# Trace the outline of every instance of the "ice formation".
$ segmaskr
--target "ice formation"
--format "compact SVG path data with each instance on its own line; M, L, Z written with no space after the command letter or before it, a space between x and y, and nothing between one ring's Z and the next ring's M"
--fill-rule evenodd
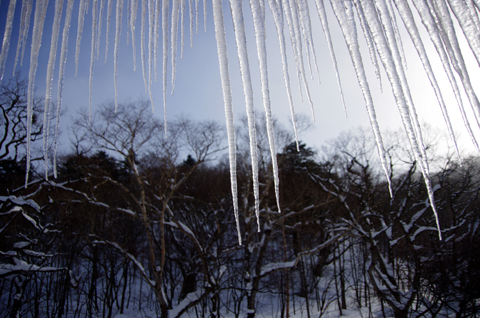
M329 0L330 5L342 31L366 105L382 165L388 178L389 172L382 141L360 47L361 40L359 34L363 35L370 59L381 87L380 67L384 69L404 125L411 148L423 174L432 206L435 212L434 198L428 170L428 162L416 111L405 72L407 57L403 49L405 38L400 31L401 22L412 41L435 93L451 139L456 141L448 110L437 79L438 72L444 71L456 98L465 126L473 144L479 148L472 126L471 119L467 117L465 105L470 104L474 114L474 119L480 128L480 104L469 75L457 33L463 36L480 66L480 22L478 15L480 8L477 1L437 0ZM277 34L287 96L291 111L294 130L297 135L287 55L292 53L300 95L305 94L313 109L305 68L305 58L311 73L313 64L318 77L321 71L318 67L313 39L321 32L311 27L312 6L316 7L331 58L344 107L343 91L327 15L326 0L267 0L268 5L262 0L230 0L230 13L233 24L249 126L252 169L255 197L258 197L257 165L252 86L249 59L253 58L246 48L245 21L242 11L248 6L251 10L261 85L262 99L266 115L269 142L278 203L278 169L276 165L276 149L273 131L270 100L266 45L267 27L267 15L272 16ZM140 19L140 34L141 65L145 88L152 101L152 82L156 75L160 36L162 43L162 78L164 114L166 120L167 82L171 80L173 88L176 75L178 24L180 25L181 55L184 47L184 19L189 18L190 45L193 46L193 29L198 30L200 6L203 6L204 30L210 22L208 10L213 7L213 21L217 45L228 135L232 188L236 216L238 214L235 165L235 138L227 47L224 17L226 11L221 0L212 0L211 4L206 0L200 5L198 0L188 0L188 14L186 14L186 0L140 0L141 9L137 11L138 0L115 0L114 86L117 95L117 70L123 7L127 5L127 38L130 32L134 57L136 48L135 30ZM106 24L106 47L105 60L107 60L109 31L114 0L56 0L54 22L51 30L50 53L47 65L45 116L46 124L52 103L51 94L54 66L57 62L57 49L61 18L65 15L60 53L57 100L57 115L62 103L62 94L73 3L78 2L78 15L75 57L75 70L78 66L85 15L93 14L90 60L90 74L89 85L91 94L95 52L97 59L101 38L102 21ZM12 0L0 3L8 9L0 57L0 78L3 78L13 29L18 25L18 37L15 57L12 61L14 72L18 61L22 62L30 26L33 0L18 1ZM30 136L34 86L40 47L44 40L43 29L49 0L35 0L34 21L31 42L28 82L28 117L27 134ZM436 55L443 65L443 70L435 70L430 63L430 55ZM172 63L171 79L167 75L168 58ZM433 43L434 50L426 51L428 41ZM21 12L18 22L15 18L16 7ZM31 151L30 138L27 138L27 152ZM27 172L31 163L27 155ZM288 46L285 32L291 41ZM469 102L464 103L463 92ZM258 214L258 198L255 205Z

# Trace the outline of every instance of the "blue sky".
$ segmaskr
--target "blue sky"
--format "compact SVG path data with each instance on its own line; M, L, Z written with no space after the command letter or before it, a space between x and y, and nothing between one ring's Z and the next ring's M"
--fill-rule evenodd
M314 3L310 3L310 8L315 45L321 76L321 86L316 78L309 81L316 114L314 127L300 137L310 146L319 147L325 141L336 137L341 132L360 125L368 126L369 122L364 102L340 29L327 1L329 21L339 66L349 118L345 117L331 61ZM184 114L199 119L214 119L224 124L224 111L211 4L208 2L207 33L203 31L203 10L200 10L198 34L194 34L192 49L189 44L188 6L187 2L184 57L180 60L180 47L178 51L175 93L167 96L167 112L170 119ZM75 78L75 45L77 26L78 1L75 1L69 40L69 47L64 88L64 106L68 111L62 121L63 135L67 134L69 119L74 116L77 110L88 106L88 90L91 32L91 7L87 12L81 45L79 70ZM403 36L408 66L407 73L421 121L426 121L445 130L445 126L432 89L408 37ZM133 72L132 46L127 44L127 10L124 8L118 76L119 100L146 98L140 63L140 7L139 3L137 22L136 43L137 69ZM267 6L267 43L270 87L273 112L287 128L291 130L289 106L285 89L276 31ZM93 106L114 100L113 60L115 29L115 2L111 22L107 63L104 63L105 51L105 20L103 25L99 60L95 61L93 89ZM397 129L402 124L386 76L382 71L384 93L381 93L373 70L370 66L366 72L374 98L379 124L382 129ZM230 18L228 1L224 1L225 20L235 116L237 120L246 113L232 25ZM263 112L254 34L248 2L244 3L250 63L254 83L255 103L257 113ZM46 70L49 51L54 2L50 0L48 9L35 85L37 94L44 95ZM442 71L438 73L445 96L455 128L462 136L467 137L456 105ZM301 103L294 67L293 56L289 50L289 66L296 113L311 115L310 107L306 99ZM152 87L155 104L155 115L163 120L162 83L162 50L160 41L158 67L158 80ZM18 36L21 2L18 1L6 70L6 76L12 73L13 64ZM2 0L0 7L0 34L3 34L9 0ZM468 59L473 83L479 83L478 65L472 61L471 54L464 54ZM30 30L26 52L21 70L23 76L28 76L30 42L32 34ZM56 96L59 50L55 70L53 97ZM171 92L171 56L169 56L168 74L169 82L168 87ZM370 65L368 54L364 45L363 58L366 65ZM434 69L441 65L432 57ZM291 40L287 37L287 47ZM200 8L204 4L199 0ZM400 19L399 26L403 30ZM63 14L61 24L63 28Z

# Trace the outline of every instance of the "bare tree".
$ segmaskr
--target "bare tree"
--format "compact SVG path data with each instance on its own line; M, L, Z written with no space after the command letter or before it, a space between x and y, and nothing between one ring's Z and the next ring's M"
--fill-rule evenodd
M104 244L116 249L130 259L138 268L146 281L154 291L160 306L162 317L167 317L169 308L173 307L172 300L168 295L174 295L164 290L174 288L166 280L166 264L171 241L167 242L170 230L181 232L186 240L190 240L199 258L205 283L194 291L189 303L176 313L180 314L200 301L209 294L211 288L206 286L215 286L207 260L207 249L195 235L193 230L181 221L180 212L175 210L176 202L182 199L180 191L187 180L200 165L222 150L221 138L224 131L215 122L196 122L186 119L180 119L169 124L167 136L163 135L163 125L152 116L148 102L140 101L119 105L115 113L113 103L103 105L90 122L85 114L74 124L81 128L85 135L84 142L94 145L94 148L105 150L120 158L128 172L132 183L124 184L110 178L104 178L104 182L113 184L122 190L129 199L128 208L110 207L141 221L145 230L147 248L146 267L119 244L98 238L95 244ZM190 165L181 165L179 161L180 155L193 154L194 157Z

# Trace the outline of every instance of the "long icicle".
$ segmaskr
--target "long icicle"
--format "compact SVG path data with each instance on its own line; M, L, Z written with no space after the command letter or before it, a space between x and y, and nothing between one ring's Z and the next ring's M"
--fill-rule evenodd
M161 6L163 2L162 0L155 0L154 22L154 65L155 81L157 81L158 68L157 68L159 41L160 31L159 33L160 26L161 10L162 12Z
M26 158L26 164L25 187L27 187L31 162L31 136L33 113L34 84L38 63L38 58L43 34L43 30L48 2L48 0L37 0L35 7L35 11L34 22L31 46L30 61L29 75L27 91L27 128L26 143L27 141L26 150L27 151Z
M3 79L6 61L9 49L11 33L12 33L13 21L16 4L16 0L10 0L10 3L8 9L7 17L5 25L5 29L4 36L2 44L2 49L0 55L0 84Z
M204 32L207 32L207 0L203 0L204 17Z
M469 9L470 16L474 22L478 33L480 30L480 22L476 6L473 2L474 1L467 1L468 11Z
M258 168L257 143L256 136L255 114L254 107L254 101L252 84L248 57L243 13L241 0L230 0L230 4L237 46L237 51L240 67L246 107L248 125L250 148L252 171L252 176L255 205L255 212L257 219L257 230L260 231L260 210L259 206L260 202L259 195Z
M185 40L185 24L184 26L185 20L185 0L181 0L181 7L180 16L181 34L181 59L183 59L184 48Z
M306 78L306 74L304 65L303 54L302 38L300 30L301 29L299 16L297 4L297 0L288 0L289 5L291 13L293 29L294 34L295 38L295 42L297 46L297 52L299 55L299 62L301 81L305 90L306 95L310 105L312 114L313 122L315 122L315 115L314 106L311 97L308 85Z
M131 3L131 9L130 26L132 41L133 56L134 72L136 69L136 45L135 38L136 20L137 16L138 0L132 0Z
M148 51L148 93L152 108L152 114L154 111L154 104L152 92L152 88L153 76L155 75L156 80L156 50L157 39L156 35L158 20L157 14L158 12L158 7L157 5L159 0L148 0L148 14L149 24L148 28L149 32Z
M291 92L291 87L289 74L288 67L285 36L283 31L284 27L284 22L282 13L281 8L281 0L268 0L269 5L273 16L277 32L279 43L280 49L280 53L282 60L283 73L285 85L287 96L289 102L292 124L294 131L295 140L297 149L297 151L300 151L299 145L298 130L296 118L295 109Z
M22 5L20 23L20 28L19 32L16 52L15 57L13 70L12 75L14 75L20 54L20 50L22 51L20 65L22 65L24 51L26 44L26 38L27 38L30 21L30 17L32 8L32 4L33 0L22 0Z
M448 79L453 91L465 126L472 142L478 151L479 149L478 143L474 135L470 124L467 118L460 91L458 87L457 82L453 73L452 68L439 31L434 20L434 18L430 12L426 0L414 0L413 3L417 10L422 22L427 30L431 40L434 45Z
M173 95L174 90L175 86L176 64L177 49L178 29L180 9L180 5L179 0L173 0L172 14L171 37L171 51L172 77L171 81L172 87L171 94Z
M114 56L114 75L115 97L115 112L117 111L118 105L118 88L117 77L118 59L120 47L120 37L122 25L123 0L117 0L116 11L116 31L115 35Z
M146 1L148 0L141 0L141 36L140 43L142 71L143 79L144 79L145 93L148 93L147 75L145 57L145 29L146 9L147 6Z
M92 27L91 50L90 62L89 77L89 121L91 118L92 95L93 87L93 80L95 60L96 43L97 21L98 0L93 0L92 13Z
M189 2L189 22L190 40L190 46L193 47L193 19L194 21L193 12L193 0L188 0Z
M391 16L385 1L381 0L375 0L379 20L382 24L386 41L385 42L389 47L393 63L395 67L403 95L409 109L409 113L419 147L420 152L421 152L424 166L428 176L428 162L421 129L417 114L410 91L410 89L406 77L402 60L402 55L398 45L395 33L395 28L392 22L394 20Z
M156 0L147 0L148 24L148 69L148 93L151 98L151 89L153 78L154 63L154 59L156 60L154 51L155 45L155 24L156 26L155 16ZM152 103L152 113L154 108Z
M48 126L49 120L48 115L50 111L51 107L51 92L53 83L54 69L56 58L57 47L60 25L60 20L63 9L63 0L55 0L55 11L53 25L52 24L51 42L48 62L47 65L46 85L45 100L44 110L43 133L43 147L44 159L45 175L45 179L48 180L48 152L49 124Z
M347 112L341 81L336 58L331 36L328 24L328 21L323 0L316 0L316 4L318 13L322 26L327 43L327 45L334 68L335 73L341 97L343 107L346 118L347 116Z
M318 78L319 85L321 82L320 73L316 55L315 47L314 45L312 29L310 16L309 12L310 12L307 0L300 0L299 3L299 10L300 12L302 29L304 30L304 36L307 47L308 57L310 61L310 53L312 57ZM313 73L312 76L313 79Z
M98 60L99 58L100 46L101 32L102 28L103 14L105 2L105 0L100 0L99 7L98 19L97 30L96 50L96 59Z
M430 63L425 49L411 11L409 7L404 1L394 0L399 13L410 36L419 56L430 82L433 88L443 115L451 139L453 143L458 157L460 158L460 155L455 136L445 103L441 91Z
M107 0L107 10L106 29L106 37L105 56L105 64L107 60L107 59L109 43L109 35L111 16L112 12L113 0Z
M453 0L447 0L449 4L451 9L460 25L466 38L471 50L475 57L479 66L480 66L480 38L479 31L475 23L470 14L470 10L464 1Z
M365 39L369 50L370 58L375 71L376 76L380 87L380 91L383 92L383 90L380 70L377 59L376 52L375 44L372 38L370 30L368 28L362 6L355 2L355 6L357 10L357 15L364 34Z
M199 16L199 12L198 8L199 0L194 0L195 2L195 24L196 24L195 26L196 34L198 34Z
M454 26L445 3L439 2L437 6L435 1L434 4L434 11L439 22L439 26L441 27L443 41L448 53L449 53L450 59L453 66L460 78L466 94L470 102L472 108L474 112L477 124L480 128L480 103L477 97L470 80L465 61L464 61L460 47L455 32Z
M435 218L438 231L439 239L442 240L442 236L437 212L435 204L434 194L427 168L424 165L424 160L422 156L414 129L406 100L402 90L401 81L399 77L389 48L384 37L384 31L381 26L372 3L368 1L363 1L362 3L366 16L368 16L367 22L372 32L373 39L375 40L378 51L388 77L391 84L393 93L408 137L417 162L421 169L427 189L428 195Z
M212 0L213 4L213 10L214 22L220 72L224 102L229 149L230 174L232 197L239 245L243 244L242 243L238 210L238 193L237 186L236 163L236 146L234 122L232 99L230 80L228 69L228 58L227 53L226 38L223 15L222 0Z
M257 53L259 62L262 92L263 102L265 112L267 131L272 163L273 171L275 192L278 210L279 214L281 212L279 188L279 182L277 158L276 148L274 136L274 129L273 124L269 90L266 45L266 37L264 25L260 13L260 5L259 0L250 0L250 3L254 26L257 49Z
M377 119L372 96L365 74L364 67L359 47L356 29L353 18L353 14L346 9L342 4L335 0L331 0L332 7L344 35L344 38L346 42L356 74L359 85L362 91L370 121L381 163L388 182L390 195L392 195L390 175L390 172L387 165L386 154L384 145Z
M80 49L81 40L83 32L84 20L86 12L86 1L88 0L80 0L79 7L78 18L77 35L76 42L75 63L76 67L75 68L75 76L77 76L78 68L78 63L79 59Z
M163 75L162 79L163 83L163 94L164 114L164 118L165 136L167 136L167 104L166 100L167 90L167 74L168 52L168 22L169 4L169 0L162 0L162 21L163 43Z
M403 43L402 43L398 29L396 17L393 11L392 3L390 2L393 0L382 0L384 5L386 5L386 8L390 19L389 21L393 30L394 36L391 40L395 39L396 47L397 45L402 64L405 69L408 69L405 55L403 47Z
M297 54L298 47L296 43L297 42L296 37L294 31L292 16L289 3L288 0L280 0L278 1L282 1L282 7L283 7L287 23L290 37L290 40L295 61L296 69L296 74L297 78L300 97L303 102L302 84L300 65L298 53Z
M57 178L57 164L56 164L59 129L59 123L60 111L62 102L63 94L63 86L65 74L65 66L67 57L67 53L69 33L73 8L74 0L68 0L62 38L61 52L60 56L57 95L56 122L55 128L54 143L54 153L53 158L54 178Z

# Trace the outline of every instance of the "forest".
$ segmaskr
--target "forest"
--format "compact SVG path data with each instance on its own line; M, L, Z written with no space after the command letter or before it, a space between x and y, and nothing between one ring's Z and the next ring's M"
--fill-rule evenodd
M317 153L304 143L296 144L289 130L276 125L280 189L277 203L264 118L257 118L258 184L258 207L256 207L246 120L237 125L237 171L241 246L238 241L234 214L224 127L216 122L179 118L170 120L167 126L152 116L149 101L125 101L114 111L114 103L100 105L91 117L86 113L77 116L71 126L69 150L56 158L42 153L42 137L56 125L53 117L44 128L40 100L36 100L30 141L38 151L32 153L33 168L26 187L26 82L16 77L0 87L1 124L0 135L0 317L186 317L245 317L267 316L287 318L301 311L305 317L322 316L333 309L340 313L355 309L371 317L477 317L480 312L480 213L479 208L480 160L474 156L458 159L453 152L438 152L446 144L432 131L426 148L443 240L439 240L434 216L422 175L401 134L390 132L385 141L391 189L379 162L371 131L359 129L344 133ZM47 138L47 149L55 149L56 144Z

